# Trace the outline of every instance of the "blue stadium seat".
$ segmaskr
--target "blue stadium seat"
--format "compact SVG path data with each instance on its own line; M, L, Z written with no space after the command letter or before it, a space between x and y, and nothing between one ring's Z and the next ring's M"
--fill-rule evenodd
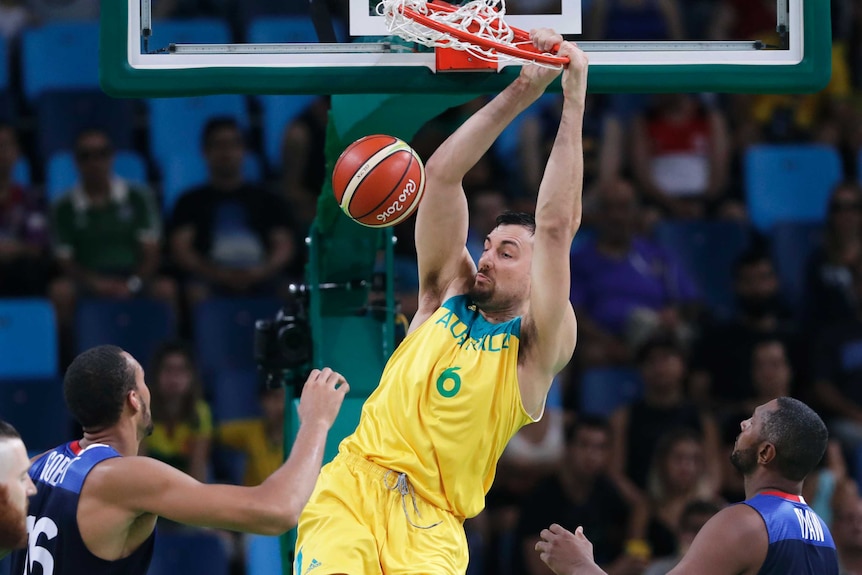
M73 154L67 151L58 152L51 156L48 162L46 172L46 197L49 203L54 201L61 195L75 185L78 180L78 175ZM147 169L145 160L136 151L120 150L115 153L114 166L115 173L128 181L147 184Z
M201 140L203 129L208 120L218 116L234 117L244 129L249 127L249 120L244 97L239 94L220 95L180 98L149 99L150 117L150 155L161 169L166 165L169 158L179 155L188 156L201 153Z
M172 308L165 302L143 298L127 300L101 299L86 299L79 302L76 314L75 329L76 349L80 352L98 345L110 344L119 346L136 358L146 370L152 355L160 343L175 336L176 322Z
M829 196L833 187L843 179L842 162L838 152L833 147L814 144L796 145L759 145L750 147L744 154L744 174L746 198L751 220L760 231L767 232L775 224L782 221L813 222L822 222L825 218Z
M156 538L154 555L147 575L229 575L228 557L224 545L218 536L211 532L200 530L161 531Z
M246 34L245 41L251 41L248 36L249 29L253 22L261 19L265 17L306 16L309 14L309 4L303 1L265 0L244 0L237 3L237 14L241 29L245 30Z
M216 421L220 422L241 419L250 419L262 416L258 395L260 382L256 369L228 369L226 370L217 370L211 377L208 388L213 417Z
M0 299L0 367L0 379L19 380L26 379L41 380L55 378L58 374L58 347L56 322L53 308L49 300L37 298L27 299Z
M92 128L101 130L107 134L115 149L131 149L133 145L134 120L136 101L128 99L112 98L99 91L95 90L55 90L43 93L36 99L36 114L38 149L42 157L47 158L59 151L72 149L75 140L81 131Z
M581 377L579 391L580 413L608 416L618 408L628 404L639 398L642 393L642 383L638 372L633 369L617 367L609 367L605 368L593 368L585 370Z
M24 441L29 453L40 453L71 439L71 418L64 401L62 381L58 376L34 381L0 381L0 417L15 426Z
M167 158L162 167L162 207L165 215L169 215L173 210L174 206L181 195L192 187L205 183L208 177L206 164L205 160L200 153L193 153L179 154ZM246 152L243 169L246 180L253 182L261 182L263 178L263 170L260 159L254 153Z
M283 304L278 298L219 298L213 297L198 304L193 311L193 326L196 355L205 380L211 380L211 376L219 370L239 369L252 371L256 369L253 353L255 320L272 318Z
M273 168L279 167L282 162L282 140L286 127L297 118L302 115L305 111L318 96L310 95L266 95L258 97L262 114L262 128L263 150L269 165Z
M26 187L30 186L32 182L32 169L29 161L25 156L20 156L13 168L12 180Z
M749 245L751 237L750 229L741 223L726 221L666 221L658 225L655 232L657 241L667 250L676 257L697 283L703 297L711 310L719 316L726 316L732 313L735 302L733 291L732 267L735 261Z
M34 102L39 95L50 90L90 89L99 90L98 62L99 22L51 22L38 27L25 29L21 42L22 73L23 92L29 102Z
M152 24L152 34L149 40L149 47L150 51L167 48L170 43L182 44L224 44L232 41L230 28L224 21L212 18L195 18L182 20L155 20Z
M808 261L815 249L820 245L822 238L822 226L816 223L794 222L777 223L770 232L770 240L772 256L779 278L782 292L787 302L795 309L800 309L805 290L805 272Z
M246 561L246 575L269 575L283 573L280 542L280 538L276 536L251 535L247 538Z

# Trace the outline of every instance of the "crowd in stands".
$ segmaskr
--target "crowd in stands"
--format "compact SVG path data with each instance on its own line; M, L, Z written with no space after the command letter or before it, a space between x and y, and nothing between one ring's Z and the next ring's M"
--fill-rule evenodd
M744 497L740 478L728 461L740 423L758 404L789 394L811 403L826 419L833 439L820 469L806 482L806 499L832 528L845 575L862 574L862 375L862 140L862 6L851 0L833 0L833 80L822 93L807 95L684 94L589 96L585 128L585 221L572 247L572 299L580 334L574 359L555 383L542 421L523 429L507 447L484 513L467 522L472 575L549 574L533 549L539 530L556 521L570 528L583 524L599 561L611 575L661 575L673 567L705 521L721 507ZM254 386L248 410L223 409L230 398L214 397L212 358L197 356L195 308L207 302L246 298L277 300L304 273L305 241L325 178L324 147L329 97L304 97L298 110L272 126L266 100L237 97L241 107L215 107L180 143L156 135L157 104L135 101L123 127L93 121L46 145L40 98L30 98L23 57L27 34L56 22L98 19L98 0L0 0L0 34L8 56L9 81L0 88L0 298L43 297L55 310L62 365L76 352L81 302L156 300L175 319L170 337L145 351L155 430L143 448L200 480L257 484L279 464L284 442L285 392ZM585 38L614 40L753 39L775 42L775 0L585 0ZM531 210L557 125L562 98L549 93L515 121L464 182L471 213L468 249L477 259L496 215L507 209ZM821 198L797 219L763 216L750 188L755 152L802 149L813 154L785 162L813 162L814 176L770 192L779 199ZM306 3L257 0L153 0L155 23L220 17L239 40L254 17L303 16ZM398 292L405 314L415 309L416 279L412 221L397 227ZM448 111L428 122L410 143L425 159L482 99ZM65 94L71 102L102 102L94 87ZM178 164L200 168L178 188L172 170ZM220 534L242 572L241 547L233 537ZM835 170L818 160L825 153L835 159ZM340 17L346 7L332 3L331 13ZM784 182L777 171L764 177ZM509 0L515 10L526 0Z

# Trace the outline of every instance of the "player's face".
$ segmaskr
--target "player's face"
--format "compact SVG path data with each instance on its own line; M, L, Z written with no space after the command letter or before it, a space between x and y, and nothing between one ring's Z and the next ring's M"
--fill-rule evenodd
M528 228L517 225L502 225L491 231L485 240L483 253L478 262L477 273L469 296L485 311L492 311L519 307L529 295L533 241L533 237Z
M141 403L141 407L139 425L139 438L142 439L152 434L154 427L150 409L151 397L150 392L145 382L144 371L138 362L130 355L126 354L127 360L132 364L135 371L136 385L136 393Z
M37 492L28 472L30 464L23 441L16 439L0 439L0 549L13 549L25 546L27 539L26 517L29 497Z
M751 474L757 468L757 454L761 441L761 431L764 417L776 408L776 401L774 400L756 408L751 418L740 422L741 431L736 440L733 451L730 456L731 462L738 471L745 475Z

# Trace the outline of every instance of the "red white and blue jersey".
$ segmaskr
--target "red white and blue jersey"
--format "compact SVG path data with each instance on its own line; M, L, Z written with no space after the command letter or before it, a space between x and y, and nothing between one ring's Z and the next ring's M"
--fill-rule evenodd
M831 534L823 521L805 502L802 497L778 491L764 491L743 502L757 511L765 523L769 539L767 556L757 575L838 575L839 571L836 550Z
M155 533L151 536L128 557L114 561L108 561L95 556L87 548L78 529L77 515L80 493L89 472L103 460L121 456L116 450L107 445L93 444L82 450L77 440L60 446L46 453L33 463L29 472L38 492L30 498L27 521L28 533L28 544L26 549L14 552L11 557L11 575L146 575L153 554Z

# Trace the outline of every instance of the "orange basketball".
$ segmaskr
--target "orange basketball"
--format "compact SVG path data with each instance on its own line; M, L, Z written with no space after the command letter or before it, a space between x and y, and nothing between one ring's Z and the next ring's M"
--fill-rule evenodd
M365 226L377 228L393 226L404 221L414 213L418 206L424 191L425 179L424 167L420 158L408 144L396 137L385 135L371 135L360 139L348 146L337 161L333 173L333 189L336 200L344 212L355 221Z

